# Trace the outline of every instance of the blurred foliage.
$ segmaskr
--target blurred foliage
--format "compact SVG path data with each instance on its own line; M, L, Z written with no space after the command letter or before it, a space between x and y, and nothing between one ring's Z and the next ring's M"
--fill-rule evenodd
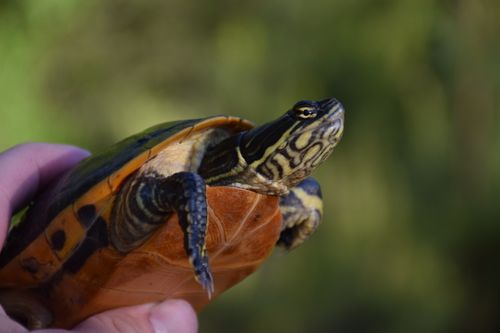
M427 0L275 1L211 1L206 3L176 0L132 1L0 0L0 149L28 140L66 142L95 150L158 122L217 114L239 115L260 123L276 117L299 99L315 99L333 95L343 102L347 110L345 137L332 157L316 174L322 183L326 206L325 220L317 234L299 250L289 254L275 253L259 272L228 292L201 313L201 331L206 332L493 332L500 332L500 209L498 203L500 191L500 42L500 2L493 0Z

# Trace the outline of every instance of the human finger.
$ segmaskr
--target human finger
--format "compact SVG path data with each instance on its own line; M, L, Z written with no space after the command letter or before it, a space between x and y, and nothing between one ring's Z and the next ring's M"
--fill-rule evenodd
M90 154L86 151L76 147L66 145L42 143L25 143L13 147L1 153L0 154L0 244L3 244L6 234L11 215L17 210L21 208L28 203L37 192L49 183L56 177L76 164L76 163Z
M158 304L148 304L117 309L104 312L88 319L75 328L75 332L86 333L95 332L118 333L140 333L144 332L163 333L192 333L197 332L198 324L195 312L188 302L181 300L169 300Z

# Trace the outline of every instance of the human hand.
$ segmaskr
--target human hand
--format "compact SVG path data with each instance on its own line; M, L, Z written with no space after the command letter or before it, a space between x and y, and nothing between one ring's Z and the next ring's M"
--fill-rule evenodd
M29 143L16 146L0 154L0 249L3 245L8 231L11 214L24 206L38 193L53 180L89 154L85 151L71 146L40 143ZM71 331L56 329L48 329L35 331L40 333L85 332L120 333L150 332L161 333L166 332L173 333L196 332L198 324L195 312L189 304L182 300L170 300L155 304L147 304L116 309L104 312L89 318L78 325ZM28 332L25 328L7 316L2 307L0 307L0 327L3 332L15 333Z

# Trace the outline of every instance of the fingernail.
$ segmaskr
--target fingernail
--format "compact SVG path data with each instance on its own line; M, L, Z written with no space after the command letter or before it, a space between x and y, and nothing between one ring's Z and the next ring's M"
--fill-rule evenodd
M184 332L193 333L197 331L197 320L196 315L192 307L187 302L180 300L170 300L161 303L152 308L149 317L150 323L155 333L175 333Z
M165 324L163 320L160 320L151 315L149 319L152 327L155 333L168 333L168 329L165 326Z

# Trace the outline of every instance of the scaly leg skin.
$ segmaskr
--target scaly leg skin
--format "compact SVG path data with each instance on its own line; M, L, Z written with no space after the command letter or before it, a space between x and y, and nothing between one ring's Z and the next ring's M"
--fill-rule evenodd
M133 179L124 187L113 210L113 219L110 236L112 244L121 252L127 252L141 244L156 230L160 227L173 212L177 213L180 224L185 234L185 247L195 274L195 278L207 292L209 299L214 291L213 279L209 266L208 258L205 246L207 227L207 211L206 188L203 178L196 173L186 172L180 172L167 177L156 174L143 175Z
M311 177L307 178L291 189L288 195L281 197L280 202L280 206L283 218L282 229L277 245L283 247L288 250L294 249L303 243L308 237L312 235L317 228L321 220L323 212L323 205L321 191L319 183Z

